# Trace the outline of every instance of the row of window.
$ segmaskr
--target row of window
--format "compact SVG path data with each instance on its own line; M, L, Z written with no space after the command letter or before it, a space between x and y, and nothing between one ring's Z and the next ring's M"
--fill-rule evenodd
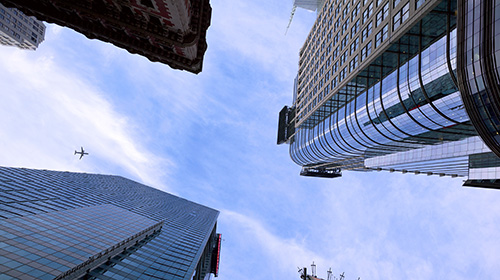
M359 37L353 40L355 41L351 45L351 50L349 54L346 52L341 55L339 61L341 66L346 60L348 55L352 55L354 51L358 49L359 43ZM335 36L333 41L334 45L338 42L339 33L342 36L347 30L349 22L349 18L348 17L342 26L341 31ZM335 26L337 29L340 25L340 19L344 19L349 13L349 7L350 3L347 3L346 7L343 11L342 16L337 19ZM359 20L352 25L351 31L351 36L353 36L358 32L359 28ZM364 13L365 16L371 16L373 9L373 3L369 3L367 8ZM340 48L340 52L344 49L349 39L349 36L347 36L341 41ZM351 16L357 16L359 12L360 8L360 3L354 7ZM318 75L321 75L324 69L322 67L319 72L320 73L316 73L313 79L316 84L318 79ZM332 60L336 58L338 54L338 49L335 50L332 56ZM336 10L336 15L338 15L340 11L341 5L337 5ZM351 67L357 65L357 58L356 57L352 63L351 61ZM331 51L331 43L327 48L327 53ZM328 36L328 41L331 37L331 30ZM338 67L336 63L333 68L334 70ZM323 51L324 42L321 49L319 50ZM330 11L334 8L330 5ZM316 68L318 67L319 61L316 64ZM316 40L316 44L318 43L320 39ZM324 54L321 60L324 61ZM371 23L370 25L370 34L371 32ZM323 30L323 35L325 34L325 30ZM329 65L330 58L327 63ZM367 5L366 0L364 5ZM323 20L325 23L326 17Z
M371 1L363 0L364 8L361 19L351 24L350 33L341 40L339 38L346 33L349 27L350 20L355 18L361 11L361 2L352 4L352 9L349 17L350 2L340 1L330 1L323 9L324 16L322 21L317 21L308 38L308 42L301 53L301 59L299 67L299 77L297 107L299 116L304 115L314 107L313 103L319 103L314 96L320 93L319 89L326 80L325 71L330 77L330 72L325 70L332 64L332 76L346 61L348 56L353 56L349 63L347 71L352 72L372 51L372 42L366 41L373 31L373 23L370 19L373 14L374 6L379 9L375 18L375 27L380 26L389 16L389 3L395 9L401 4L402 0L384 1ZM394 15L392 21L392 31L396 29L409 18L410 3L406 2ZM373 47L378 48L389 36L389 25L385 24L376 34ZM351 38L350 51L339 54L348 43ZM333 18L338 16L332 31L326 31L331 25ZM361 31L361 37L355 37L359 30L361 24L367 24ZM360 58L355 54L361 44L366 44L361 50ZM416 1L416 8L420 7L425 1ZM340 30L334 37L333 30ZM335 5L335 17L331 16ZM338 62L332 63L330 62L338 57ZM339 41L339 48L334 48ZM345 76L345 70L340 76ZM301 108L306 108L304 113ZM332 43L326 43L333 39ZM310 102L308 106L304 105ZM331 53L330 57L326 58Z

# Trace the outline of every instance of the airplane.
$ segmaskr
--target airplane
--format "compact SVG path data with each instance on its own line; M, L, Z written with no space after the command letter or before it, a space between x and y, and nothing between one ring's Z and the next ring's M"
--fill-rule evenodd
M84 150L82 146L81 148L81 152L77 152L76 149L74 155L79 154L80 154L80 159L79 157L80 161L84 155L88 155L88 153L84 152Z

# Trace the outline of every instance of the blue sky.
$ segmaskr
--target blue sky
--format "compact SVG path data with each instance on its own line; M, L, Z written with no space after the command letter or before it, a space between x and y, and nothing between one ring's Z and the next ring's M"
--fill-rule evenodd
M35 53L10 47L0 47L0 97L0 165L121 175L220 210L218 230L223 236L219 279L298 279L297 267L308 266L314 261L318 267L318 276L325 277L329 266L336 276L345 271L346 279L496 279L500 273L497 263L500 253L500 192L496 191L461 187L463 180L422 175L346 172L341 179L322 179L299 177L300 168L289 159L287 145L276 146L277 116L283 105L291 105L293 82L297 67L298 53L314 20L314 14L299 9L286 37L285 33L293 1L260 1L212 0L212 23L207 35L208 49L205 55L203 72L197 75L175 70L99 41L91 40L69 29L49 25L45 40ZM82 146L91 154L80 162L72 152Z

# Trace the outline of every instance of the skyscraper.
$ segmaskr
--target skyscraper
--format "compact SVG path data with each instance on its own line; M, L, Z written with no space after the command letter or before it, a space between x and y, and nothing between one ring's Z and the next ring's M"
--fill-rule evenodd
M97 39L111 43L132 53L143 55L152 61L164 63L175 69L186 70L195 73L201 72L204 53L207 49L206 32L210 24L211 16L211 8L208 0L139 0L129 1L109 0L87 0L83 1L61 0L0 0L4 5L17 8L27 14L32 15L41 20L71 28L92 39Z
M0 167L0 279L204 279L211 273L218 275L220 235L216 233L217 211L121 177L102 175Z
M16 46L23 49L35 50L44 39L45 33L45 25L40 21L33 17L29 17L17 9L7 8L0 3L0 45Z
M277 144L288 142L292 159L303 167L301 175L341 177L341 170L369 171L378 170L468 178L466 185L497 187L496 179L500 177L500 118L498 55L500 44L497 39L500 32L500 3L490 1L446 0L327 0L318 13L317 19L301 50L292 106L281 110Z

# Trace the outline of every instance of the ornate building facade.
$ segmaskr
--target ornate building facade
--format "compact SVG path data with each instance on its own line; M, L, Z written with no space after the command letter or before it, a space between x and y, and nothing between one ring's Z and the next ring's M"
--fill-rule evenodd
M173 68L198 73L202 70L203 57L207 47L206 32L210 24L211 16L211 8L208 0L133 0L129 1L119 0L84 0L80 1L60 0L1 0L0 2L7 6L16 8L41 20L71 28L92 39L97 39L111 43L130 52L142 55L153 61L167 64Z

